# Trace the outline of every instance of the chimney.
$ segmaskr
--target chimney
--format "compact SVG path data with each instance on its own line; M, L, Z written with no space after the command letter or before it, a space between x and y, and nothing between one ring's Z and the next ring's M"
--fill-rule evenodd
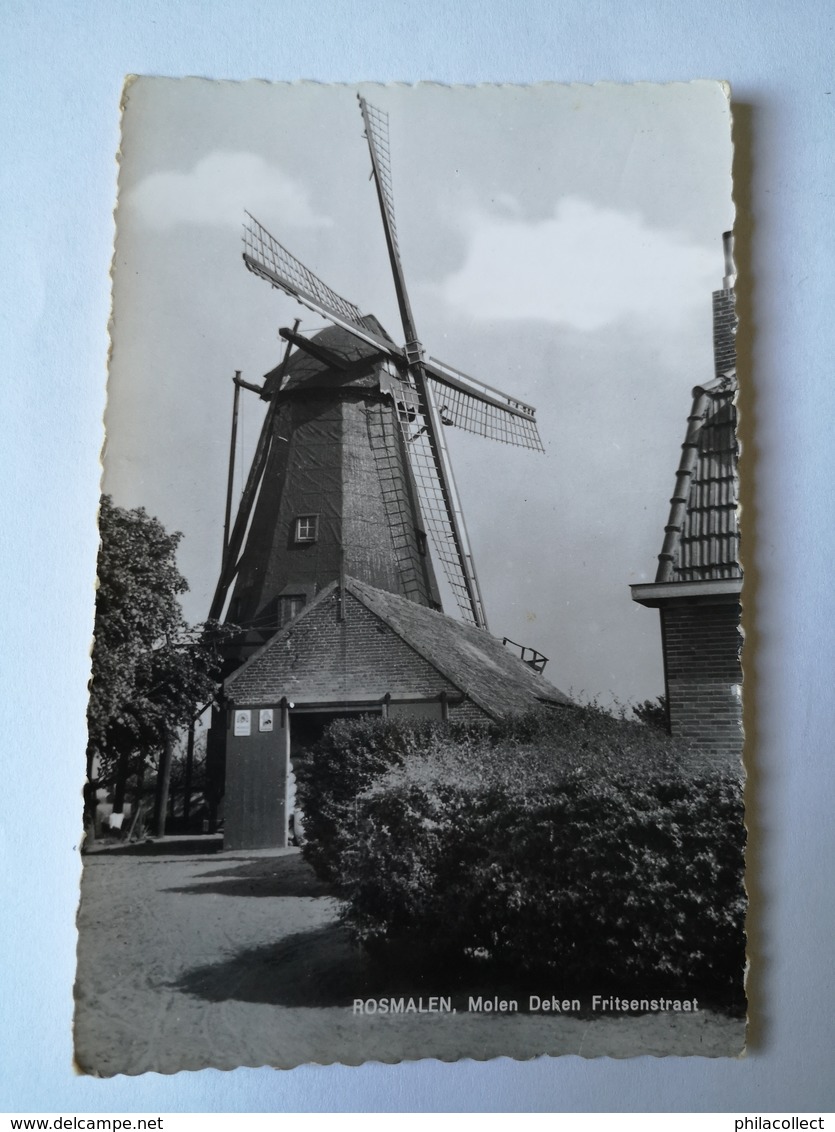
M723 232L723 245L725 274L722 289L713 293L714 368L716 377L720 377L729 370L735 368L736 362L735 340L736 324L734 289L736 278L735 266L733 256L734 245L733 232Z
M732 231L723 232L723 245L725 272L723 280L723 288L726 292L734 287L736 280L736 273L733 255L734 251L734 237Z

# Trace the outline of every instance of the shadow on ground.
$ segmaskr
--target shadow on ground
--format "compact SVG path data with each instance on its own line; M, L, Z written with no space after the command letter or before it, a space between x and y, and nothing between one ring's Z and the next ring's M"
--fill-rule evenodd
M616 986L571 987L571 995L554 972L518 974L475 960L428 970L416 966L401 949L368 953L353 944L346 928L335 919L318 929L296 932L272 944L247 949L220 962L191 969L172 985L175 990L212 1002L234 1001L275 1006L316 1008L347 1007L357 998L452 996L455 1007L467 1010L467 996L517 999L524 1014L529 994L581 998L580 1017L589 1017L591 993L646 997L646 989ZM202 875L196 883L164 890L173 894L322 898L334 895L299 854L232 862ZM712 1002L696 990L668 989L656 987L658 997L695 997L724 1013L739 1014L735 1004ZM276 932L282 926L277 913Z
M421 972L395 956L384 959L369 955L353 945L345 928L336 922L317 929L294 934L275 944L244 950L223 962L192 969L172 985L174 990L212 1002L237 1001L246 1003L299 1008L350 1007L354 999L411 998L447 995L458 1010L468 1010L468 996L490 999L516 999L520 1014L527 1014L529 995L579 998L580 1010L566 1010L576 1018L601 1018L591 1011L591 993L623 994L627 997L647 997L646 989L614 987L566 988L555 974L538 978L531 974L509 976L507 971L493 970L481 963ZM685 996L680 990L658 991L658 997L697 997L701 1008L733 1018L744 1018L744 1006L715 1000L690 989Z
M295 933L272 944L247 949L226 960L187 971L174 985L177 990L212 1002L235 1001L292 1007L328 1007L349 1005L355 997L411 996L448 994L471 989L473 971L468 978L446 972L439 976L416 971L403 957L372 957L352 943L348 931L336 919L320 928ZM299 854L277 857L260 857L230 863L202 874L194 883L165 890L171 894L320 898L334 895Z
M220 853L223 849L223 835L196 835L192 837L182 837L126 843L121 842L105 843L97 842L83 852L85 856L160 856L205 855Z
M241 863L229 863L226 867L203 873L191 884L165 889L170 893L197 895L209 894L231 896L274 897L318 897L331 895L330 889L316 877L312 870L298 854L291 856L252 858Z
M196 968L182 977L175 985L177 990L213 1002L231 1000L280 1006L318 1008L350 1006L354 998L376 998L394 996L415 997L445 994L459 997L479 993L493 997L500 992L493 983L474 989L473 974L425 974L374 960L352 945L346 929L336 923L325 927L295 934L276 944L246 950L221 963Z

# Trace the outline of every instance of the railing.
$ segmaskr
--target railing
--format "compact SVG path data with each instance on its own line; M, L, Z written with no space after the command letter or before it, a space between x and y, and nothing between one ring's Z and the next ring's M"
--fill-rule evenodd
M548 661L547 657L531 647L522 645L506 637L504 637L502 642L504 646L519 650L519 656L522 661L533 669L538 673L542 673Z

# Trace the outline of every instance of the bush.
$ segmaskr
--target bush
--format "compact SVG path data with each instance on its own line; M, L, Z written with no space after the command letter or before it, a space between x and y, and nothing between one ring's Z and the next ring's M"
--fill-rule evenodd
M741 992L744 959L743 820L740 783L733 775L699 764L693 753L641 724L613 718L593 708L539 714L488 727L447 731L438 725L409 728L379 721L336 725L310 764L310 791L317 765L331 775L315 787L328 809L308 813L309 855L321 872L323 864L344 900L344 917L357 940L372 948L394 945L401 957L446 965L478 957L515 974L558 973L560 983L620 988L641 983L660 988L692 988L727 999Z
M359 798L377 778L391 768L401 766L407 758L414 757L426 748L432 729L432 724L401 725L384 721L378 716L360 716L353 719L337 719L326 730L323 737L295 767L300 802L305 816L305 855L322 878L331 881L339 878L342 856L353 835Z

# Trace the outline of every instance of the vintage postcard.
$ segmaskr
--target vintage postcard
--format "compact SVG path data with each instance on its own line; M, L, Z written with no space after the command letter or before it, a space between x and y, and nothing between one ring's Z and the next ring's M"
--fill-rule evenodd
M424 1058L671 1055L738 1056L745 1046L745 909L733 222L730 90L719 82L471 87L236 83L138 77L125 84L113 272L113 306L76 986L75 1057L82 1072L99 1075Z

